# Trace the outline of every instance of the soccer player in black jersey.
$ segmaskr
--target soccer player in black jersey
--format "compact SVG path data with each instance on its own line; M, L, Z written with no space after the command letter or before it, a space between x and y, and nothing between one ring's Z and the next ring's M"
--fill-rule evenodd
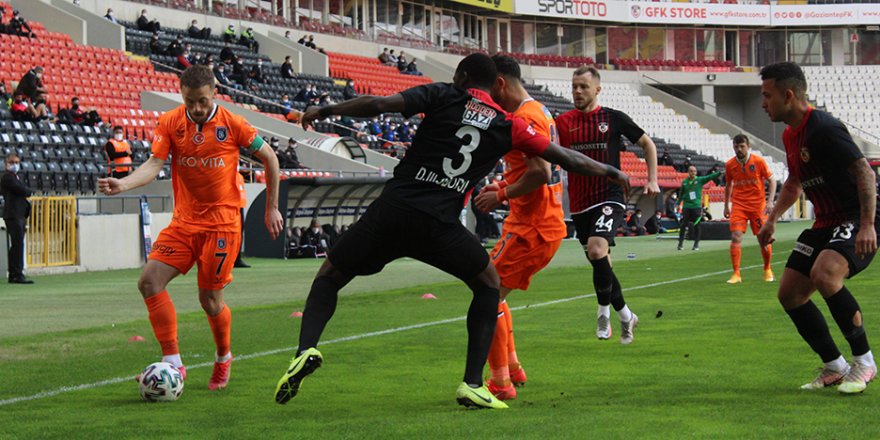
M816 218L812 227L800 235L788 260L779 287L778 298L802 337L824 362L824 368L816 380L802 386L803 389L818 389L837 384L841 393L857 393L863 391L878 372L868 343L858 302L844 285L844 281L868 267L876 251L878 226L876 180L875 174L843 124L827 113L810 107L805 97L807 86L802 69L796 63L784 62L764 67L760 73L762 80L762 106L773 122L783 122L788 126L783 133L789 172L777 202L757 236L762 247L772 243L777 219L804 193L813 204ZM823 296L834 319L850 346L854 361L848 364L834 343L823 315L810 298L816 289Z
M452 84L438 83L415 87L388 97L363 96L335 105L308 109L301 119L305 128L315 120L332 115L365 116L399 112L408 117L422 112L425 116L405 157L397 166L379 198L371 204L364 216L335 244L313 282L303 315L297 353L276 387L276 402L283 404L295 396L303 379L321 365L323 359L316 346L322 332L335 310L339 291L356 276L378 273L389 262L406 255L441 269L465 282L474 293L467 317L468 343L464 382L457 388L456 397L461 405L488 408L507 408L505 404L493 396L482 383L482 373L496 326L499 297L499 278L481 243L457 220L466 196L479 180L491 171L500 157L512 149L556 163L575 173L605 176L628 190L628 176L617 169L560 147L537 133L525 122L506 113L488 94L497 79L496 65L487 55L473 54L463 59L458 66Z
M624 222L626 203L624 190L607 179L570 175L568 185L571 217L574 222L579 240L593 269L593 282L598 303L597 336L601 341L611 338L610 305L617 311L621 324L620 343L629 345L633 340L633 331L638 323L638 317L630 311L623 297L621 286L612 269L609 246L614 246L614 238L617 230ZM572 81L572 93L576 109L559 116L556 120L561 145L603 163L616 167L620 167L621 135L644 149L648 175L648 180L643 193L650 196L658 194L656 147L650 137L623 112L600 106L596 98L601 91L600 74L595 68L584 66L574 71Z

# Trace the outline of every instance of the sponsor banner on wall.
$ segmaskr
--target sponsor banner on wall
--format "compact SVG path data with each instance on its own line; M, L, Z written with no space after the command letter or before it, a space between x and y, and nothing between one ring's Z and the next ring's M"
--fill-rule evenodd
M754 5L628 1L602 0L515 0L515 14L596 21L626 23L694 25L765 26L805 26L871 24L880 23L880 5L872 4L796 5Z
M451 0L458 3L466 4L483 8L511 13L514 11L514 0Z
M767 6L761 5L715 4L687 3L661 3L628 1L627 5L629 22L645 23L695 25L700 24L745 26L767 26L770 20L770 11Z

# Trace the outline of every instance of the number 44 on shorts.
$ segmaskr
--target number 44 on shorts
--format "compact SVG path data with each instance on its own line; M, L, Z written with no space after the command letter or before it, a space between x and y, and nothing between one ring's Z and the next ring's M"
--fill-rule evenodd
M613 227L613 222L614 222L612 218L608 218L608 221L605 220L606 217L603 213L597 220L595 225L597 232L611 232Z

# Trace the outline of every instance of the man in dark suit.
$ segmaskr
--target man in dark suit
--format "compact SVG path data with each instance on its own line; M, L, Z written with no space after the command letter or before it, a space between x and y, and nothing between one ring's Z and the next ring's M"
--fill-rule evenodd
M30 204L27 198L34 191L22 183L17 176L20 166L20 157L13 153L7 156L5 163L5 170L0 180L0 193L4 197L5 203L3 215L7 231L8 245L8 282L18 284L33 284L32 280L26 278L23 273L24 265L24 244L27 220L30 214Z

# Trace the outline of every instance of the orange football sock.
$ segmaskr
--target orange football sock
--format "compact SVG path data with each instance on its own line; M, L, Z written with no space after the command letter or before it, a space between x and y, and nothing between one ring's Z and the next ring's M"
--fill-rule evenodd
M167 291L163 290L159 294L143 299L147 307L150 321L155 335L162 349L163 356L174 355L179 353L178 342L178 331L175 308Z
M761 251L764 263L764 270L769 270L771 266L772 250L772 245L769 245L764 248L761 248Z
M499 315L497 320L495 333L489 353L488 360L490 371L490 380L497 385L504 385L505 381L509 382L508 357L508 350L507 345L509 333L507 326L507 322L503 315L503 307L499 303Z
M221 312L215 316L208 316L209 323L212 331L217 349L217 356L220 357L227 355L230 351L231 339L231 311L225 304Z
M731 243L730 248L730 255L734 273L734 274L740 275L740 268L741 254L742 252L740 243Z
M502 305L504 316L507 323L508 333L507 347L508 359L508 365L511 371L514 371L520 368L520 364L517 357L515 345L513 324L512 323L512 315L509 306L505 300Z

